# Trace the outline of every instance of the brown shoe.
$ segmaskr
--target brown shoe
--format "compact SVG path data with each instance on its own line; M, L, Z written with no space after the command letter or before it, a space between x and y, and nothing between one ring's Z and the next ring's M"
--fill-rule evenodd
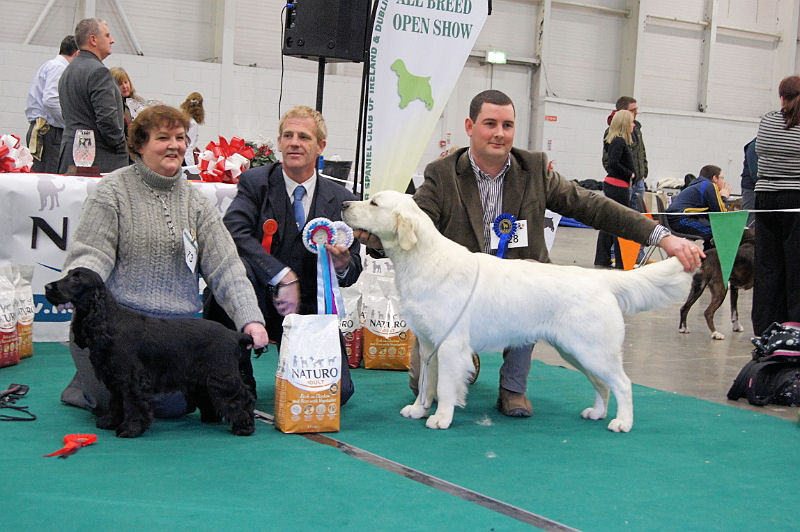
M472 360L475 370L474 374L467 381L468 385L471 385L475 383L479 375L481 366L480 359L477 353L472 353Z
M499 389L499 396L497 402L497 408L504 415L512 417L530 417L533 413L533 407L524 393L518 393L507 390L501 386Z

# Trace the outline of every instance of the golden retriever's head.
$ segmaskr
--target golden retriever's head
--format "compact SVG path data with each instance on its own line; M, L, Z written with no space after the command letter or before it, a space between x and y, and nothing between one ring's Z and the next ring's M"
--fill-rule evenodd
M391 249L397 247L407 251L413 248L417 243L417 235L420 228L420 224L430 220L427 216L416 204L410 195L392 191L383 191L377 193L369 199L362 201L349 201L343 203L342 214L343 221L353 228L367 231L381 239L384 249Z

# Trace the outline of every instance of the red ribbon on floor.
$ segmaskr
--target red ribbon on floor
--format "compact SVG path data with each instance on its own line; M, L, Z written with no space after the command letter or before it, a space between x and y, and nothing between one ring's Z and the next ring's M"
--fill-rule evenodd
M76 453L81 447L93 444L97 441L97 436L94 434L67 434L63 440L65 444L62 448L50 454L44 455L46 457L57 456L60 458L66 458Z

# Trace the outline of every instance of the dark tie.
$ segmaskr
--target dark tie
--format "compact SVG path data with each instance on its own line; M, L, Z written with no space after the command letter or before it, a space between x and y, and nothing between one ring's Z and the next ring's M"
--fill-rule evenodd
M293 196L293 207L294 215L297 225L298 229L302 229L304 225L305 219L305 213L302 202L302 198L305 196L306 190L301 184L294 189Z

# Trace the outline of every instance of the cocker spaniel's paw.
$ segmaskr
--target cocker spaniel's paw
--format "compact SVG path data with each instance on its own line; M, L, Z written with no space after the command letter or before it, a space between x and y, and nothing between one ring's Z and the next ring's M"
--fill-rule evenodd
M253 434L255 430L255 425L252 419L249 423L239 424L233 425L232 430L232 434L239 436L248 436Z
M98 429L109 430L114 430L120 425L121 421L114 415L109 413L104 415L97 417L96 422L96 426Z
M135 438L140 436L149 427L141 421L130 421L119 426L116 430L116 436L122 438Z

